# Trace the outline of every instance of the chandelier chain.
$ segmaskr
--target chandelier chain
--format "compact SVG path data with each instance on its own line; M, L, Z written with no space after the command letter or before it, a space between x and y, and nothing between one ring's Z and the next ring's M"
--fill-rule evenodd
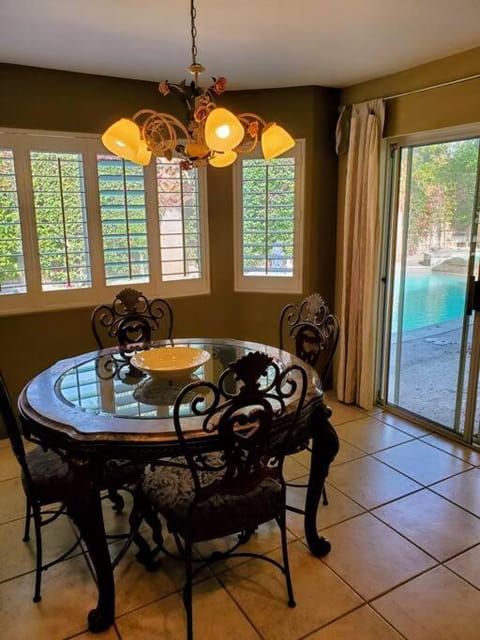
M191 50L192 54L192 64L196 66L196 59L198 51L197 50L196 41L197 31L195 23L196 13L196 9L194 5L194 0L191 0L191 9L190 13L191 17L191 28L192 46Z

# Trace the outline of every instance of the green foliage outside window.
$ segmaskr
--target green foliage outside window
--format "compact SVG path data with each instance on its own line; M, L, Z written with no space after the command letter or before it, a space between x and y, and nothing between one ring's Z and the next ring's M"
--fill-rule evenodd
M243 159L242 188L243 212L243 275L292 275L295 213L295 158L288 157L273 160L268 163L260 159Z
M25 289L25 281L21 233L16 182L13 161L13 153L8 150L0 149L0 292L16 289L22 293Z
M102 156L97 157L98 178L105 272L107 283L126 281L148 281L149 270L144 179L143 167L123 160L114 156Z
M456 142L435 144L418 147L402 153L402 161L406 163L411 152L411 179L409 185L411 190L407 204L409 217L409 234L408 245L412 251L444 248L456 240L461 243L468 243L470 239L465 236L472 222L472 204L474 197L479 149L479 139L470 139ZM401 198L405 198L406 185L402 185ZM402 175L406 175L405 166Z
M82 155L75 153L53 153L32 151L30 155L30 167L32 179L34 209L42 285L42 289L73 288L89 286L91 282L88 248L88 236L86 218L85 192Z

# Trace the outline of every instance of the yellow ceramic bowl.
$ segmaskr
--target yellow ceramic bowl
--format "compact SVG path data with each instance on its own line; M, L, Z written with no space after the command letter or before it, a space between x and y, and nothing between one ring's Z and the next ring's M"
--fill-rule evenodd
M202 349L185 346L174 346L170 347L160 347L137 353L131 359L131 364L136 368L154 377L160 377L169 379L187 376L196 369L207 362L210 358L210 353Z

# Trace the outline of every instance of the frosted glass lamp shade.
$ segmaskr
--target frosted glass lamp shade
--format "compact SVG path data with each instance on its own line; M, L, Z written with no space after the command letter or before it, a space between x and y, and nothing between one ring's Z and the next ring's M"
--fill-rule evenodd
M211 111L206 120L205 125L205 140L208 147L213 150L224 152L229 151L240 144L244 136L244 129L239 119L232 113L226 109L222 108L216 108Z
M132 120L125 118L121 118L109 127L102 136L102 142L107 149L116 155L126 160L138 162L137 158L141 149L142 142L139 128Z
M293 147L296 144L294 140L287 131L275 123L270 123L263 131L261 141L262 150L264 158L268 160L275 158Z
M139 146L135 159L132 159L132 161L143 166L147 166L150 162L152 153L146 144L145 140L141 140Z
M234 163L237 158L237 153L233 149L222 154L216 154L213 158L209 159L209 164L214 167L219 168L225 167L230 165Z

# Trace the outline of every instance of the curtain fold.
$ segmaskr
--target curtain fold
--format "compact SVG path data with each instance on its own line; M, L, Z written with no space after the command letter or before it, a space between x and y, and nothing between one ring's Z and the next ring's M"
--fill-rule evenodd
M353 105L350 112L342 111L337 130L348 134L346 183L343 216L343 236L339 242L342 252L340 298L340 325L341 329L337 375L337 398L346 403L355 403L368 410L374 405L375 348L377 295L377 275L380 251L380 222L378 194L379 188L379 165L380 145L384 121L384 104L381 99ZM337 147L346 147L345 141L337 138ZM349 127L344 123L347 112L350 116Z

